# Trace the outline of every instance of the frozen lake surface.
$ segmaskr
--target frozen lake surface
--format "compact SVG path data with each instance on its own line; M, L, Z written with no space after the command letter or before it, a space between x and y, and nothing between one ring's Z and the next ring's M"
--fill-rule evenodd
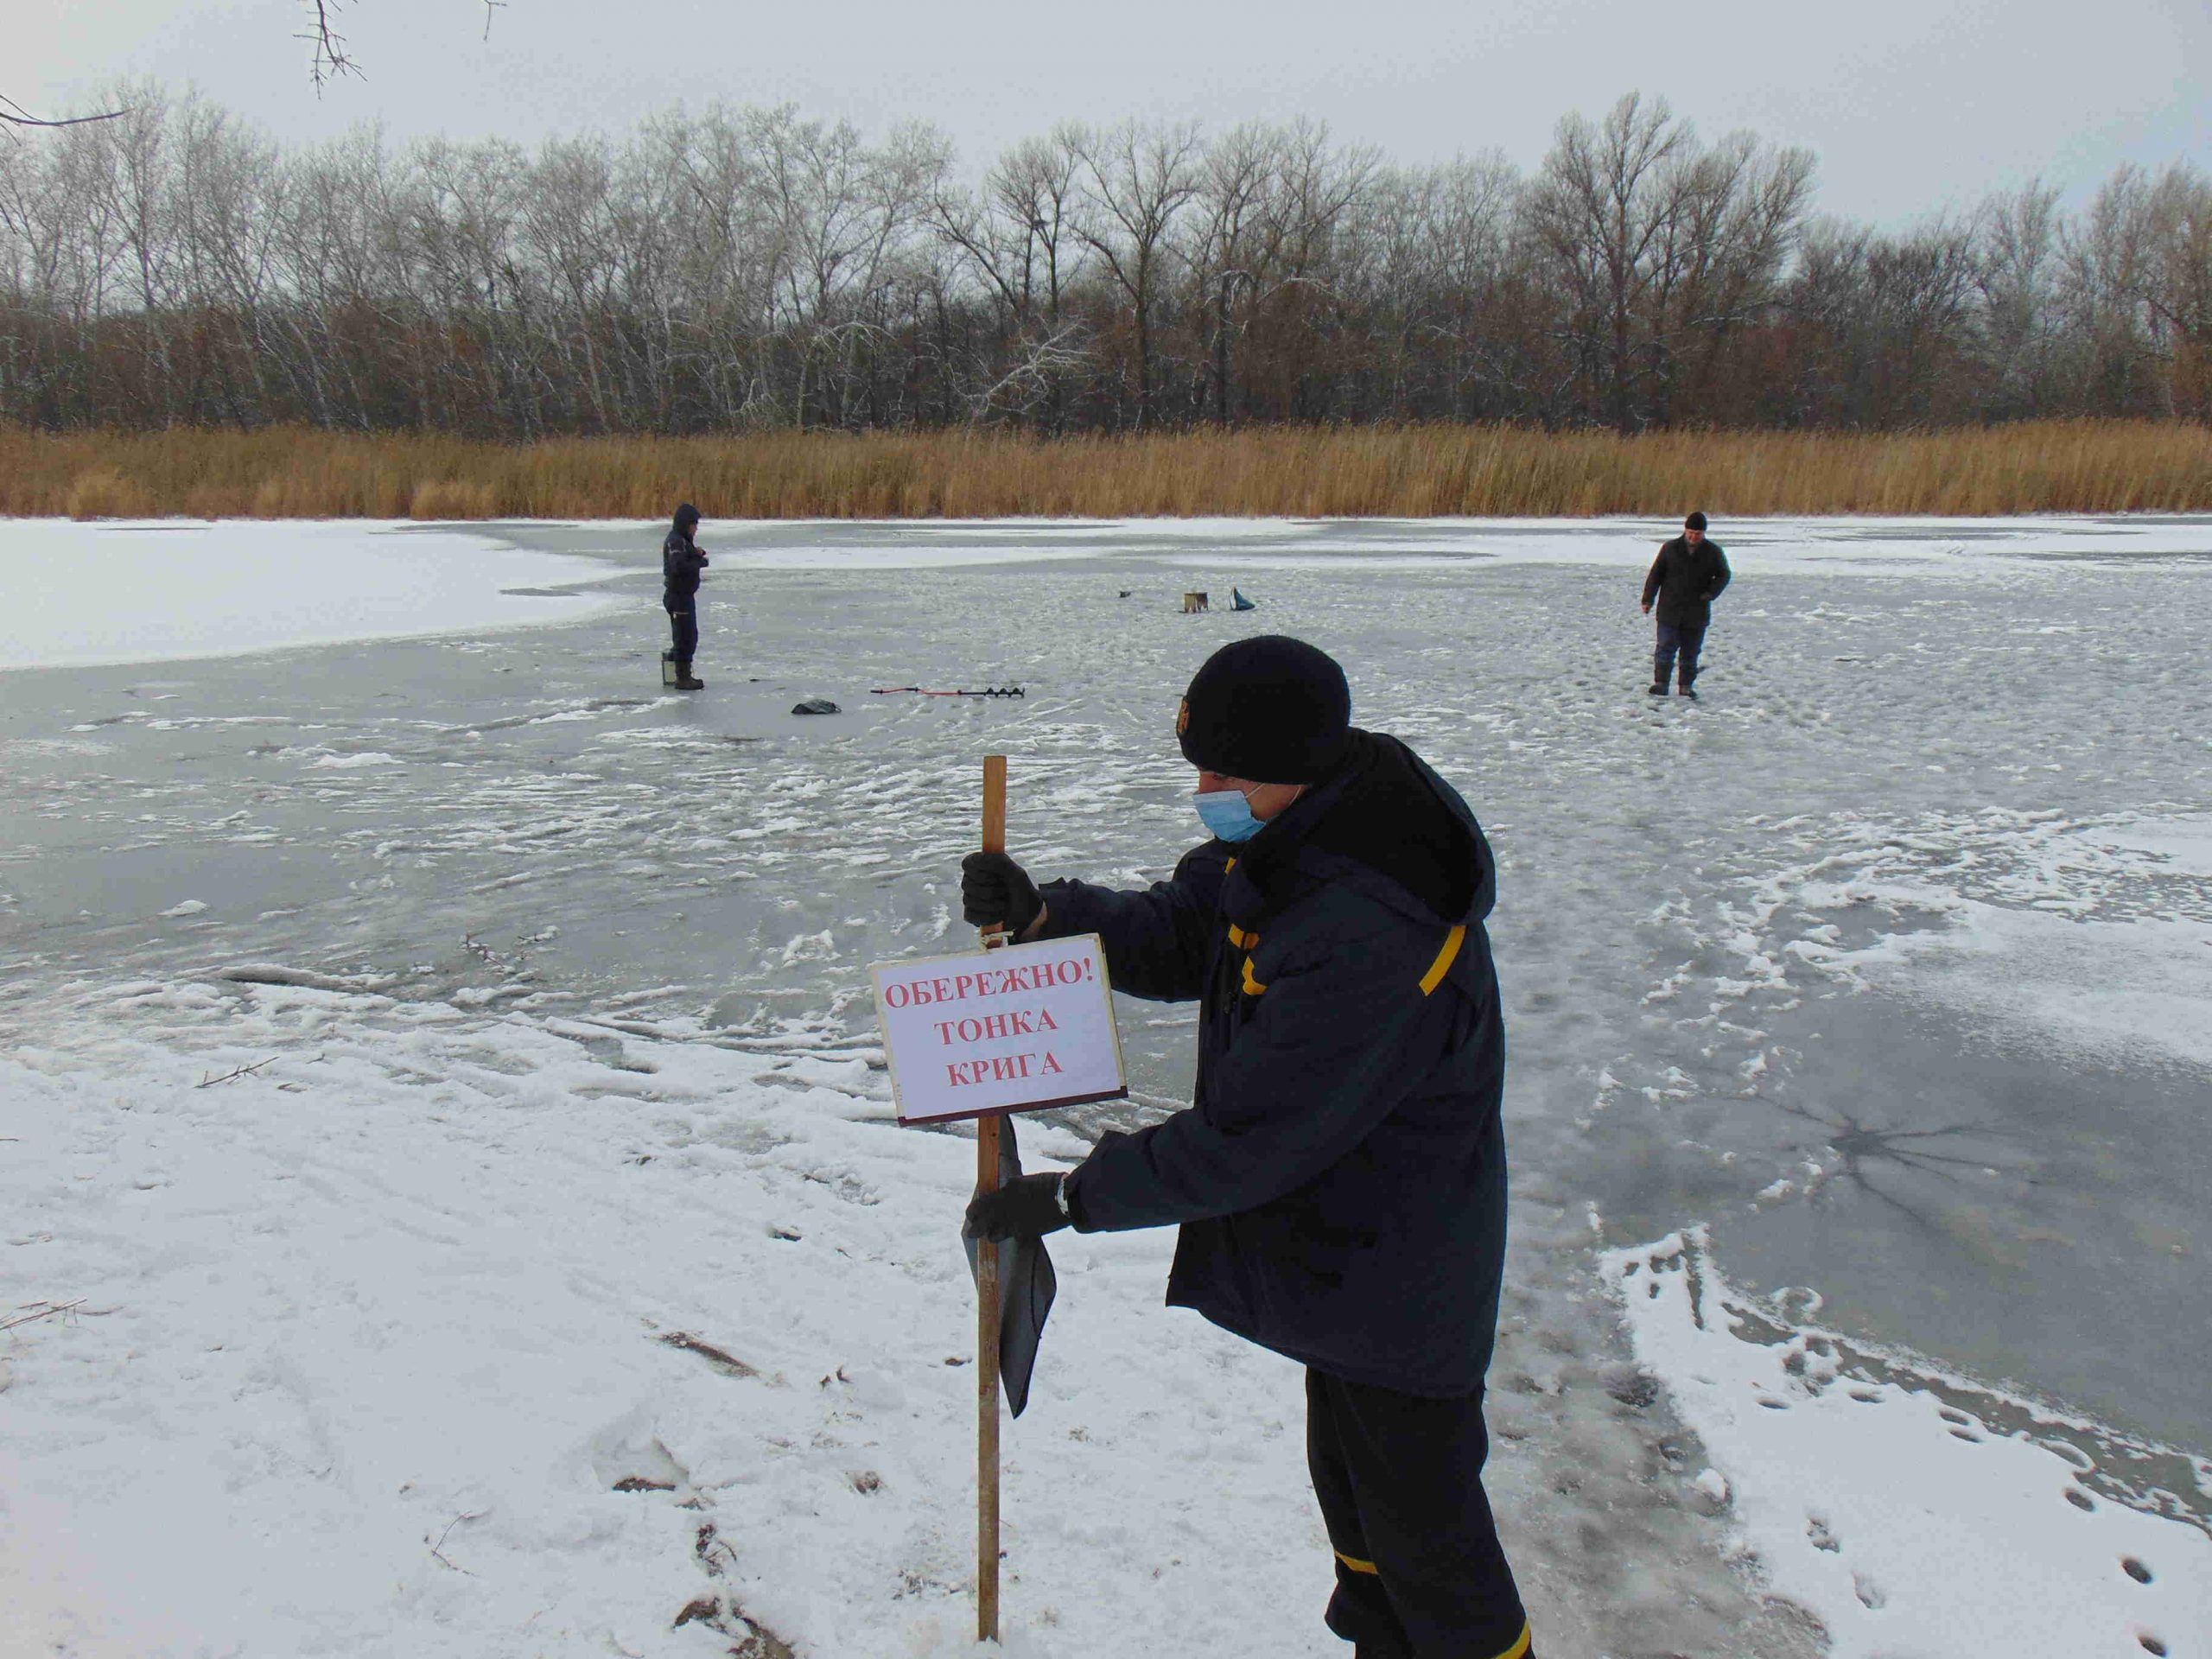
M1637 579L1667 527L1649 522L710 524L699 696L659 690L658 526L231 527L179 533L0 524L0 571L102 559L124 537L168 542L160 602L117 606L93 656L132 661L0 674L0 1309L83 1301L0 1334L0 1596L37 1638L85 1652L725 1652L745 1616L817 1655L963 1652L969 1325L953 1225L970 1154L956 1138L891 1130L864 967L957 943L957 859L973 843L981 754L1012 757L1012 849L1036 871L1135 883L1162 874L1195 836L1172 713L1196 664L1239 632L1299 633L1345 662L1360 723L1402 735L1462 787L1498 850L1516 1238L1491 1400L1497 1503L1548 1652L1914 1655L2200 1653L2212 1619L2212 1412L2203 1199L2212 1165L2212 521L2147 519L1717 524L1738 574L1709 637L1701 705L1653 702ZM1324 1654L1328 1560L1303 1482L1295 1370L1157 1306L1166 1237L1055 1239L1064 1284L1030 1413L1008 1430L1011 1646L1029 1655ZM1188 1011L1122 1002L1137 1101L1024 1128L1033 1160L1187 1098ZM340 594L301 635L265 563L311 550ZM219 637L162 630L183 591L229 594ZM1182 616L1180 593L1236 583L1260 609ZM17 620L7 663L64 658ZM1018 701L871 691L1016 685Z
M131 664L252 653L280 648L525 624L604 610L607 601L590 590L608 574L598 561L546 555L454 531L405 524L175 520L85 525L66 521L12 521L0 533L0 670L60 664Z

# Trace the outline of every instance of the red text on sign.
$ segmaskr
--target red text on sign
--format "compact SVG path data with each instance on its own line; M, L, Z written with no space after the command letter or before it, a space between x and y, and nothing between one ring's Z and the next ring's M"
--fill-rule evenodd
M883 988L883 1005L893 1009L969 1001L1020 992L1037 992L1092 982L1095 978L1095 962L1088 958L1027 965L891 983Z
M1059 1030L1059 1026L1048 1009L1040 1008L935 1022L940 1042L949 1046L955 1041L971 1043Z
M1065 1070L1049 1052L1039 1054L1028 1053L947 1063L950 1084L956 1088L988 1082L1011 1082L1058 1074Z

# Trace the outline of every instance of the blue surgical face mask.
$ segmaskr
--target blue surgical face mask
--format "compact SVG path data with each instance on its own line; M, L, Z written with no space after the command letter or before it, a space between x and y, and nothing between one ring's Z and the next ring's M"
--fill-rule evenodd
M1265 826L1253 815L1246 794L1237 790L1197 792L1192 798L1199 817L1207 830L1218 839L1234 843L1249 840Z

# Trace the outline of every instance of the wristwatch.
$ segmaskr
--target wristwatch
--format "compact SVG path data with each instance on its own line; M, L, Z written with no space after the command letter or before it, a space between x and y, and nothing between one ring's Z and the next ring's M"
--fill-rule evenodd
M1074 1218L1069 1195L1069 1181L1072 1172L1063 1172L1055 1185L1054 1191L1055 1200L1060 1215L1072 1224Z

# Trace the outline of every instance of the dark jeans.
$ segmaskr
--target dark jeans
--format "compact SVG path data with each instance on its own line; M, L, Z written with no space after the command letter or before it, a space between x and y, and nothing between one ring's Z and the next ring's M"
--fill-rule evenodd
M688 665L695 656L699 636L695 601L666 605L672 626L674 655L679 664Z
M1480 1478L1488 1449L1480 1391L1462 1398L1431 1400L1307 1370L1309 1465L1337 1564L1337 1586L1325 1615L1331 1630L1357 1645L1360 1659L1522 1659L1530 1653L1528 1624Z
M1663 688L1675 668L1679 652L1679 684L1683 690L1690 689L1697 677L1700 650L1706 632L1706 626L1678 626L1662 622L1657 625L1656 648L1655 653L1654 683Z

